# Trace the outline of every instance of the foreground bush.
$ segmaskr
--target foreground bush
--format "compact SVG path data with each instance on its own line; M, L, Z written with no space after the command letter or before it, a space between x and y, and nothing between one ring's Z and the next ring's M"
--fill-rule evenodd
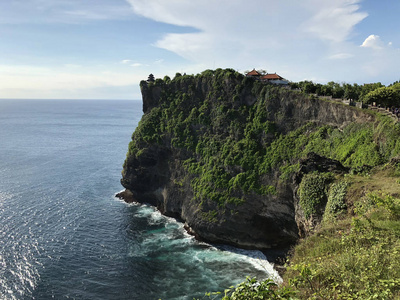
M225 290L224 293L218 292L206 293L206 296L210 299L220 299L221 295L223 300L238 300L261 299L292 299L294 292L289 288L282 288L278 290L276 289L277 285L275 284L273 280L269 279L259 282L254 278L247 277L246 281L243 282L234 287L233 286Z

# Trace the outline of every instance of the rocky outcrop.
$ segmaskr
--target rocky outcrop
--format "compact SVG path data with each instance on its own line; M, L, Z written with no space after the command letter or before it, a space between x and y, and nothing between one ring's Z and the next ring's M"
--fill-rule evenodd
M265 249L276 247L285 247L295 242L302 233L301 209L296 198L296 192L302 174L316 170L332 170L346 172L345 168L338 162L311 154L307 159L300 162L300 172L287 179L282 179L282 174L279 164L261 173L251 173L251 169L244 163L234 163L240 159L240 155L231 162L213 166L212 162L219 159L202 159L204 151L199 148L199 141L211 135L221 137L221 141L250 139L255 141L253 153L258 156L262 149L257 151L257 147L268 147L280 135L284 135L310 122L320 125L330 125L341 129L352 122L370 122L375 120L372 114L337 103L319 100L286 89L263 85L229 70L224 72L213 72L207 75L177 78L169 82L158 81L154 84L141 83L144 115L142 121L135 133L124 165L122 183L126 190L118 195L128 201L136 201L157 206L162 213L182 220L194 235L208 241L234 245L239 247ZM195 189L196 178L209 176L207 172L220 172L229 192L228 196L241 201L221 201L221 196L215 201L216 195L224 192L217 183L208 183L205 188L210 187L205 197L200 189ZM255 130L251 133L246 123L257 115L253 107L263 106L257 110L262 112L260 119L262 124L272 124L275 131ZM241 174L254 174L249 176L260 176L255 182L263 187L271 187L267 193L256 186L237 188L235 184ZM201 162L206 171L191 171L187 165L188 161ZM171 118L176 118L176 124L170 122ZM221 143L219 151L226 151ZM176 114L172 116L172 106Z
M279 93L279 97L271 97L271 98L266 109L270 112L271 120L275 122L279 127L280 131L286 133L295 129L309 122L314 122L321 125L330 125L336 127L343 128L353 122L371 122L375 120L375 117L361 109L357 109L338 102L319 99L315 97L310 97L299 92L295 93L292 91L282 88Z
M305 159L301 159L299 162L299 169L297 173L294 178L295 182L294 183L295 186L299 185L304 174L306 174L314 172L318 172L322 173L329 172L338 174L342 174L347 173L350 169L342 165L339 161L321 156L313 152L310 152Z
M305 159L301 159L299 163L299 169L293 178L294 178L293 185L294 188L293 193L293 198L295 209L295 218L298 229L298 233L299 237L303 238L309 235L322 220L323 214L327 199L320 205L320 211L319 213L308 218L306 217L302 208L301 207L298 193L298 189L304 175L316 172L323 173L343 174L348 173L350 169L342 165L339 161L323 157L313 152L310 152Z
M158 206L163 200L162 189L168 184L170 177L170 170L168 164L170 156L170 150L155 145L151 147L144 149L142 154L138 157L132 155L127 158L126 163L125 174L121 181L122 185L130 191L127 193L128 201L133 201L146 202L152 205ZM118 195L126 199L125 194Z

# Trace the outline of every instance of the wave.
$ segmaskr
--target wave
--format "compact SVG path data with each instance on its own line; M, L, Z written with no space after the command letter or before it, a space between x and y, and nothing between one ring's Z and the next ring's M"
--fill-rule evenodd
M146 205L140 205L134 215L137 218L145 219L148 226L146 230L142 232L140 243L132 247L130 255L134 256L151 257L155 257L162 256L164 260L173 255L176 258L169 258L179 265L176 261L180 259L185 259L194 264L204 264L204 268L213 268L210 266L218 264L228 270L238 266L250 273L245 275L256 275L260 279L272 278L278 284L282 282L282 279L274 268L274 266L261 251L255 250L246 250L226 245L215 245L198 241L184 229L184 224L172 218L162 215L156 208Z

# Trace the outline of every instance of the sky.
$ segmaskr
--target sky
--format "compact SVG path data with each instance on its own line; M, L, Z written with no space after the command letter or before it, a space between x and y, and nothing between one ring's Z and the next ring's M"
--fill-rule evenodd
M394 0L279 0L89 0L0 0L0 98L15 99L141 99L139 83L151 73L158 79L167 75L173 78L176 73L197 74L207 69L232 68L242 73L253 68L275 73L291 81L311 80L322 84L330 81L362 84L380 81L386 85L400 79L400 0Z

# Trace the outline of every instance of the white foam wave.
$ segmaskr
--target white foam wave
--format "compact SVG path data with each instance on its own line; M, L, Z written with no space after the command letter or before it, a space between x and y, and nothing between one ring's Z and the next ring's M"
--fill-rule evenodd
M270 263L265 255L261 251L257 250L246 250L237 248L230 246L223 246L222 248L223 250L232 252L242 257L243 260L248 262L252 265L257 269L266 273L267 277L273 279L277 284L282 283L282 279L279 274L274 268L274 264Z

